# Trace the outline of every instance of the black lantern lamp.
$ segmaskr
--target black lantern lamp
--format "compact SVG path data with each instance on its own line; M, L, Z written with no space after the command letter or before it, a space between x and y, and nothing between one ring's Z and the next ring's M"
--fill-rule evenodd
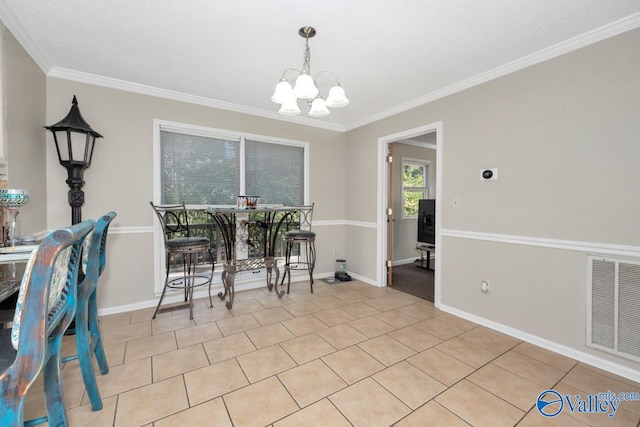
M74 94L71 110L65 118L54 125L44 127L52 132L60 164L67 168L68 176L66 182L70 189L68 193L68 202L72 209L72 225L81 222L81 207L84 202L84 193L82 189L84 183L83 176L84 170L90 166L94 149L95 139L103 137L98 132L94 131L81 115L75 95Z

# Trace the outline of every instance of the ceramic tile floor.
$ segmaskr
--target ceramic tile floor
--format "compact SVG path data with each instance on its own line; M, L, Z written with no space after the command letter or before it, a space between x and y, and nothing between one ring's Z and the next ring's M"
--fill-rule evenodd
M111 371L107 376L97 375L105 409L91 412L76 361L64 366L65 396L71 427L132 426L276 426L494 426L637 426L640 419L640 401L623 402L612 419L603 414L572 413L566 408L555 418L543 418L534 406L538 395L548 388L564 394L583 396L604 391L640 392L639 384L439 311L431 303L389 288L378 288L356 281L331 285L317 281L314 295L309 294L308 282L297 283L290 294L280 299L265 289L238 292L232 311L216 298L211 309L205 300L198 300L193 320L188 320L188 310L168 312L151 321L153 308L101 317L101 327ZM25 411L27 419L44 413L42 386L38 384L30 394ZM73 338L65 337L65 353L73 353Z

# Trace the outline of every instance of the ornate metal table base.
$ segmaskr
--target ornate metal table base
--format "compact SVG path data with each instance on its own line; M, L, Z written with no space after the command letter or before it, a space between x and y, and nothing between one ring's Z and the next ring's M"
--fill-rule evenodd
M280 274L275 256L275 248L279 235L280 228L284 220L295 212L295 208L284 206L260 206L253 209L242 209L230 207L212 207L204 211L210 214L216 223L221 234L225 252L225 259L221 276L224 288L218 295L221 300L225 300L229 296L226 304L228 309L232 308L235 294L234 286L235 274L244 271L267 270L267 284L269 291L274 290L280 299L285 293L277 289ZM246 250L250 248L261 248L263 256L237 259L237 245ZM238 223L236 214L246 215ZM274 269L276 273L275 282L271 282ZM248 215L254 215L254 219L249 220Z
M274 290L279 298L282 298L285 292L276 290L280 273L277 264L277 260L273 257L264 257L262 258L252 258L226 262L223 265L224 269L221 275L222 281L224 288L224 292L218 293L218 297L224 301L229 294L229 299L226 303L227 308L231 310L234 300L235 293L234 286L235 274L238 272L255 270L267 268L267 284L269 291ZM273 270L275 270L275 282L271 281Z

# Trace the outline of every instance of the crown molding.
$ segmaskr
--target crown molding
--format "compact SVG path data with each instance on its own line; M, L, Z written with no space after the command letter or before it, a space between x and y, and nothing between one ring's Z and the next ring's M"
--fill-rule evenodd
M634 14L544 49L470 78L359 120L344 125L296 116L281 116L275 112L173 91L83 72L58 67L54 67L3 0L0 0L0 17L5 24L35 62L47 76L157 97L256 116L274 120L340 132L346 132L409 110L542 62L636 28L640 26L640 13Z
M310 126L340 132L345 132L344 126L333 123L324 122L303 117L285 117L274 112L213 99L155 87L89 73L53 66L47 74L48 77L63 79L119 90L167 99L182 102L262 117L274 120L284 121L301 125Z
M10 30L13 35L19 42L42 71L47 74L52 67L51 63L33 39L24 28L22 24L16 16L3 0L0 0L0 16L5 26Z
M358 121L353 122L345 126L347 131L372 123L445 97L520 70L606 39L630 30L640 27L640 12L572 38L483 73L477 75L426 95L380 112Z

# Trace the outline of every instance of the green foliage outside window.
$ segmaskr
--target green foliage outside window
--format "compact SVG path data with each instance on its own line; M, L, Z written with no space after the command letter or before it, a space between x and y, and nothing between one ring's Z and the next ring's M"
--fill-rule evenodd
M426 184L426 165L406 163L403 166L403 188L404 210L404 217L414 217L418 215L419 200L425 198Z

